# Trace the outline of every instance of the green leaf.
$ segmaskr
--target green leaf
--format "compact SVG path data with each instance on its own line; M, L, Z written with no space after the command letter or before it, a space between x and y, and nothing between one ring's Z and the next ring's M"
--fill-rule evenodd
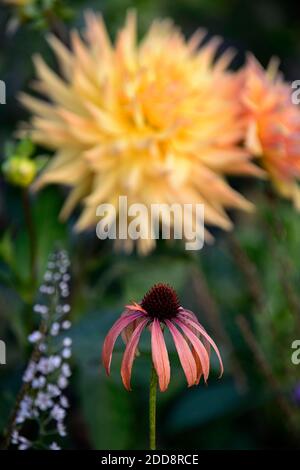
M78 365L78 391L85 421L87 425L92 447L96 449L123 449L130 448L133 413L132 395L126 391L121 384L119 377L113 376L108 378L100 364L101 349L105 335L117 316L112 313L95 312L85 315L82 319L73 329L71 333L73 340L73 353Z
M176 405L167 418L167 426L170 431L174 433L182 431L189 428L197 427L215 419L232 413L239 410L246 400L245 396L238 393L232 382L227 381L219 382L215 385L201 386L192 390L187 390L182 399L177 401Z

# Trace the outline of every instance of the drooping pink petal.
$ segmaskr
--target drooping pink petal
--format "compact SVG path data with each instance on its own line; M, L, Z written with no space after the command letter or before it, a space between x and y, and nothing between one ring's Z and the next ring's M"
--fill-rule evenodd
M179 314L182 315L184 315L188 317L193 320L197 321L198 323L198 319L196 315L191 310L185 309L182 307L179 310Z
M192 345L191 346L191 351L195 361L197 370L197 380L195 384L196 385L198 385L202 376L203 372L201 362L198 354Z
M170 320L164 320L169 329L172 336L178 353L179 359L183 369L189 386L194 385L197 381L197 369L195 361L191 351L187 343L187 342L179 331L173 324Z
M204 379L206 383L209 374L210 361L206 350L200 339L195 335L191 329L191 328L186 325L181 321L175 318L174 323L176 323L180 327L185 334L188 339L191 343L196 352L199 357L201 363L201 367L204 375ZM200 379L199 374L199 370L197 380Z
M155 369L158 377L160 390L164 392L168 387L170 379L170 366L168 354L163 333L158 319L154 319L151 329L151 338L152 358Z
M117 338L120 334L124 328L125 328L132 322L139 318L143 317L143 314L139 312L121 316L115 323L111 329L108 333L103 344L102 357L103 364L105 368L108 375L110 374L110 367L113 349Z
M183 316L189 318L197 323L199 323L199 321L196 315L191 311L187 309L185 309L181 307L180 312L180 316ZM190 327L193 331L195 335L199 337L204 345L209 356L210 358L210 344L205 337L203 337L199 331ZM206 331L204 327L201 325L204 330L205 331Z
M212 339L198 321L197 322L193 320L192 320L186 316L180 314L179 318L186 324L196 329L211 345L215 351L219 361L220 365L220 378L223 374L224 370L222 359L218 348L214 341Z
M130 384L132 367L135 356L136 349L142 332L144 328L148 321L148 319L143 319L136 328L131 337L126 347L123 357L121 368L121 375L123 383L125 388L129 391L132 389Z
M139 311L145 314L147 314L147 312L137 303L135 302L131 305L126 305L125 308L131 311Z

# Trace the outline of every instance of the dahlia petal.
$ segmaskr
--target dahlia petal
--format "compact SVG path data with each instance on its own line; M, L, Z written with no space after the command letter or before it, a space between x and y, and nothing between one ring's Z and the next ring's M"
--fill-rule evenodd
M185 334L189 341L190 341L200 360L205 382L207 381L209 374L209 368L210 362L208 354L206 349L199 338L195 335L191 329L181 321L175 318L174 323L176 323L180 327ZM200 378L198 374L198 382Z
M88 28L86 32L90 45L101 54L103 59L107 59L110 55L112 51L112 45L110 40L104 23L101 15L95 15L93 12L89 11L85 15Z
M168 387L170 379L170 366L168 354L163 333L158 319L154 319L151 329L151 337L152 357L153 363L158 377L160 390L164 392Z
M62 105L67 106L70 110L78 111L78 106L75 98L74 100L74 95L63 80L49 68L40 56L36 55L34 58L34 64L36 68L38 76L41 81L41 91L43 90L45 94L50 95L53 100L57 103L61 103Z
M132 389L130 384L132 367L135 356L136 351L141 334L144 328L148 321L148 319L144 319L138 324L135 330L132 334L130 339L126 347L123 358L121 368L121 375L123 383L125 388L129 391Z
M170 320L166 320L165 322L169 329L172 336L178 353L179 359L183 369L189 386L194 385L197 381L197 369L195 361L191 351L187 343L187 342L179 331L173 324Z
M218 348L214 341L212 339L198 321L193 320L186 316L182 315L180 315L180 316L184 323L194 328L201 333L202 336L210 343L213 348L214 349L219 361L220 365L220 378L223 374L224 370L222 359Z
M69 194L67 198L59 215L60 220L65 221L69 216L81 198L87 194L91 183L91 179L92 178L88 177L82 179L82 183L77 186L75 186Z
M73 65L73 58L72 54L62 42L53 34L49 34L47 37L48 42L58 58L59 64L63 74L66 79L71 79L72 75Z
M138 318L139 318L143 315L140 313L136 313L132 314L123 316L117 320L109 332L106 337L103 345L102 356L102 361L108 376L110 373L110 367L113 349L117 338L124 329L132 322Z

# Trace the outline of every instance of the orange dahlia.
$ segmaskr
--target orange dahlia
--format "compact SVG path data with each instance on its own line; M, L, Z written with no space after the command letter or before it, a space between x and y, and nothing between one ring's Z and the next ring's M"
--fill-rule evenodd
M61 77L52 71L40 56L34 59L38 77L35 87L48 101L25 95L21 98L26 107L34 113L28 131L35 142L54 150L54 158L36 183L37 189L48 183L66 184L72 188L61 214L65 219L79 202L83 201L83 210L77 224L78 231L97 224L96 207L103 203L109 203L117 209L119 195L127 195L129 205L138 202L148 206L152 203L205 204L205 222L226 229L231 229L231 223L225 211L229 207L249 210L252 206L244 197L232 189L223 176L227 174L257 174L259 170L249 161L249 154L238 146L243 134L243 128L239 116L239 106L236 102L237 82L227 70L232 54L227 51L216 60L216 51L220 42L216 37L198 48L206 33L199 30L188 42L169 20L154 22L139 45L136 40L136 20L134 12L128 15L124 28L119 33L114 46L111 42L101 18L89 12L86 16L85 41L75 31L71 34L71 51L52 36L49 41L57 56L61 67ZM145 253L154 247L155 239L138 240L138 249ZM131 241L126 240L127 248L131 249Z
M300 108L291 102L291 86L284 81L272 61L265 71L253 56L249 56L247 63L241 74L242 85L241 100L243 112L246 118L246 147L255 155L261 158L262 165L270 177L279 193L284 197L292 200L296 208L300 210L300 190L297 181L300 177Z

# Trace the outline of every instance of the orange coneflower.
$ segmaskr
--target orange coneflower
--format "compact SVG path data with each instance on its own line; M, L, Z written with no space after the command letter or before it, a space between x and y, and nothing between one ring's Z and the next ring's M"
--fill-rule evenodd
M124 386L127 390L131 390L131 375L132 367L139 341L144 328L149 327L151 332L151 344L153 365L157 374L160 390L165 391L168 387L170 379L170 365L164 337L163 329L167 328L171 334L189 387L198 384L202 375L206 382L210 371L210 344L214 349L220 362L222 375L223 369L222 360L217 346L199 322L195 314L181 306L176 293L173 288L165 284L157 284L146 294L140 304L135 303L126 307L125 311L110 330L104 342L102 358L107 374L110 374L110 367L113 349L117 338L122 332L125 342L127 343L121 367L121 374Z
M124 28L119 32L115 46L110 41L101 18L89 13L86 17L86 41L82 40L76 31L72 33L70 50L52 36L50 42L60 62L62 77L53 72L39 56L34 58L38 79L35 86L50 102L23 95L22 102L34 113L28 130L33 140L54 150L55 157L36 183L36 188L51 183L67 184L73 188L62 211L62 217L66 219L78 202L83 201L84 209L77 224L78 231L97 224L96 207L103 202L111 204L117 209L119 195L126 195L129 203L144 203L148 208L151 203L205 203L205 222L227 229L232 227L224 209L230 207L248 210L253 206L231 188L223 177L227 174L255 174L259 171L249 160L249 154L238 146L242 133L242 124L239 119L239 106L236 102L237 84L227 69L232 55L227 51L216 60L216 53L220 40L215 38L201 45L206 32L198 31L188 42L170 21L155 21L139 45L136 41L136 21L134 12L129 14ZM155 240L138 240L139 251L146 252L153 248ZM128 249L132 249L131 242L126 241Z
M281 195L292 200L296 208L300 210L300 190L298 184L300 177L300 108L291 102L291 87L283 80L272 61L267 70L263 69L253 56L249 56L245 68L241 73L241 99L242 109L246 119L246 146L252 153L260 158L263 166Z

